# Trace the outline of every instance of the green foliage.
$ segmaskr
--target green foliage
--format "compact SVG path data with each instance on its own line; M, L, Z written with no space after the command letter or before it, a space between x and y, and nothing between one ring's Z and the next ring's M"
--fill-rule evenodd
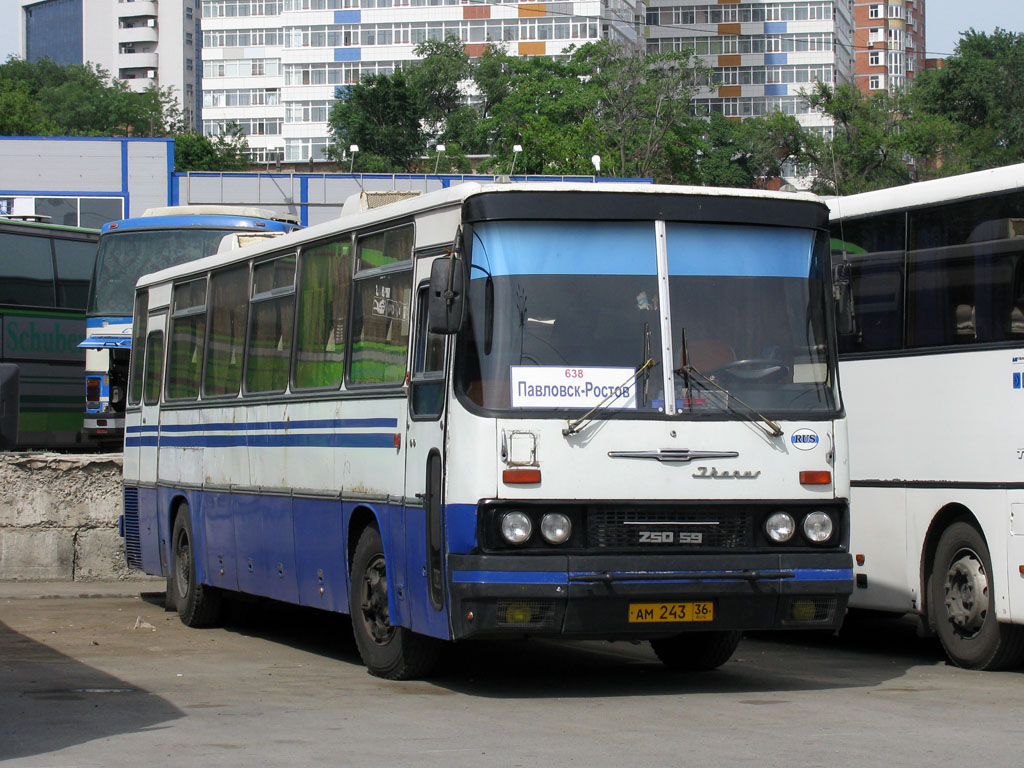
M991 35L970 30L963 35L953 56L946 60L944 68L922 72L915 78L912 96L919 116L944 119L953 125L957 137L943 160L947 172L961 172L1024 162L1024 35L997 28Z
M13 57L0 66L0 103L4 105L2 122L4 135L123 136L162 136L173 130L180 130L180 110L170 89L151 88L142 92L133 92L124 81L113 79L105 69L94 65L59 65L48 59L32 63Z
M247 157L248 143L238 124L231 123L224 133L211 138L197 133L177 133L172 135L175 141L175 170L180 172L189 171L246 171L251 165Z
M420 99L411 86L405 71L400 69L390 75L366 75L361 82L346 88L332 110L329 118L330 130L336 142L331 156L339 161L352 143L358 145L360 151L355 160L354 171L397 170L412 170L414 162L422 153L425 147L420 124L421 116ZM386 167L382 167L381 159L386 160Z

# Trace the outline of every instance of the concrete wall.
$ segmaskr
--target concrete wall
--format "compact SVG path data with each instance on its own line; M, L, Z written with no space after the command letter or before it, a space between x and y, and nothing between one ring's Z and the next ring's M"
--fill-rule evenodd
M60 581L132 580L145 578L141 571L130 571L125 564L118 524L122 506L121 491L121 454L75 455L38 453L0 453L0 581Z

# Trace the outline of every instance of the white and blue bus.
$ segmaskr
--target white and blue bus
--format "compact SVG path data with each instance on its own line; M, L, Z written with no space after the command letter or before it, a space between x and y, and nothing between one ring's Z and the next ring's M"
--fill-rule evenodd
M225 595L241 592L350 614L360 655L373 674L396 679L427 674L443 641L529 636L648 640L666 665L686 669L712 669L729 659L744 630L838 628L852 587L845 424L837 385L826 205L809 195L620 184L465 184L143 277L137 286L124 459L124 525L128 563L167 580L169 600L190 627L215 623Z
M852 540L856 578L851 607L921 615L924 627L938 635L949 658L958 665L978 669L1010 668L1024 661L1024 311L1024 164L830 200L834 257L840 300L837 313L843 393L849 419L853 525Z
M298 217L255 208L221 205L193 205L148 209L142 216L107 223L102 227L86 314L86 338L79 346L85 349L86 384L85 389L84 434L93 445L120 446L123 439L125 399L131 344L131 314L135 283L141 275L217 253L225 237L233 234L258 233L282 234L298 227Z

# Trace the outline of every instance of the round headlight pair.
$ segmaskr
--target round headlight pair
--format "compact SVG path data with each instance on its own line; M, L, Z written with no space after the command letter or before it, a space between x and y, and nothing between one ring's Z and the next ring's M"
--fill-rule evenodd
M815 511L804 517L802 527L804 536L813 543L823 543L831 538L834 526L832 519L827 513L820 511ZM796 532L796 522L792 515L787 512L779 511L769 516L765 523L765 532L772 541L779 543L784 543L790 540Z
M530 517L521 511L511 511L506 513L501 517L500 526L502 536L510 543L516 545L524 543L532 536L533 524ZM559 512L549 512L542 517L540 525L541 536L548 542L552 544L562 544L570 538L572 529L571 520L567 515Z

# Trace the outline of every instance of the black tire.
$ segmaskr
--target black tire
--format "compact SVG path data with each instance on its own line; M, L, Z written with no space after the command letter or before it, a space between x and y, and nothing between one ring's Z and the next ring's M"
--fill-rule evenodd
M651 646L658 658L670 669L682 671L705 671L714 669L725 663L732 656L742 637L742 631L713 631L686 633L666 638L650 640Z
M371 674L390 680L404 680L426 676L436 666L442 646L440 641L413 632L407 628L394 626L390 623L386 574L386 561L379 532L373 526L362 531L353 556L350 584L350 605L353 633L360 656Z
M1017 666L1024 658L1024 627L998 622L994 599L993 576L989 551L984 536L968 522L958 521L949 526L940 537L928 583L928 610L947 656L957 666L977 670L996 670Z
M222 596L216 588L198 583L196 579L195 559L196 555L188 505L183 504L180 508L173 527L171 546L171 570L169 578L169 598L173 596L180 619L187 626L196 628L214 626L218 621L222 611L223 603Z

